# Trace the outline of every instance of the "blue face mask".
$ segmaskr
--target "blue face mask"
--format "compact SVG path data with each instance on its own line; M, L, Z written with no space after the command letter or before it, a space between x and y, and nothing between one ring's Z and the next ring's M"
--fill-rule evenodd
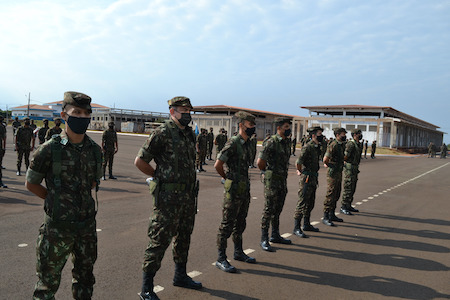
M89 118L91 117L85 118L71 116L69 115L67 122L68 127L75 133L78 134L84 134L86 131L89 125L91 119Z

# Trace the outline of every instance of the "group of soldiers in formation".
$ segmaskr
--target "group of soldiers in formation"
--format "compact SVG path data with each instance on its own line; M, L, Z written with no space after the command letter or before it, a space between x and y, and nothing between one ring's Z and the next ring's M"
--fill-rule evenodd
M239 111L234 115L238 120L238 130L229 140L224 129L214 138L213 129L209 133L204 128L197 137L189 125L192 120L190 113L193 108L189 98L179 96L168 100L170 118L152 132L137 154L134 164L138 169L149 177L147 181L153 200L153 211L148 229L149 242L144 254L142 288L139 296L141 300L159 299L154 290L154 278L168 246L172 243L175 266L173 285L191 289L202 289L202 284L192 279L186 272L191 235L194 227L199 188L197 173L201 172L206 159L212 160L213 143L217 146L217 155L214 166L224 187L224 195L221 220L216 240L218 255L215 265L222 271L233 273L237 270L227 259L227 241L231 237L234 244L233 259L251 264L257 261L243 251L243 237L250 201L250 185L249 168L253 168L256 154L255 116L245 111ZM26 188L44 200L45 219L39 230L36 271L38 278L32 299L52 299L59 288L62 270L70 254L74 265L72 272L72 294L74 299L92 299L94 280L93 269L97 256L96 214L98 205L97 196L100 179L105 179L106 163L109 163L109 179L116 179L112 174L113 155L118 151L117 136L112 121L103 135L101 147L85 134L91 119L91 97L79 92L65 92L60 119L55 120L55 127L49 129L47 121L37 134L41 145L36 149L30 164L27 159ZM334 129L335 138L326 143L322 127L311 127L301 141L302 147L296 162L296 170L299 180L298 201L294 213L293 232L297 237L307 238L306 232L320 231L310 223L311 212L314 207L321 158L327 170L327 189L324 205L322 223L328 226L334 226L334 222L344 222L335 213L343 185L341 212L347 216L359 211L352 204L358 178L359 166L363 151L362 134L360 129L351 130L352 140L346 140L347 131L343 128ZM276 133L265 138L257 160L264 188L265 202L261 220L261 248L265 251L275 252L270 243L292 244L292 240L280 236L280 217L287 193L287 180L290 156L295 154L296 140L291 140L291 119L280 117L275 120ZM25 118L25 123L14 131L16 150L27 156L34 146L34 136L30 121ZM0 128L2 147L4 151L6 140L6 131ZM60 127L61 119L66 125L63 131Z
M433 142L430 142L428 146L428 158L432 158L436 157L436 155L438 148ZM448 146L444 143L443 143L440 148L440 158L446 158L448 150L447 147Z

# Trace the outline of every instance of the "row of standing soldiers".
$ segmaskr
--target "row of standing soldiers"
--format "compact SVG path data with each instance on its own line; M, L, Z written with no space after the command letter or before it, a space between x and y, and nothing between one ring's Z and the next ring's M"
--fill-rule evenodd
M432 158L436 157L436 154L439 147L437 146L432 142L430 142L430 143L428 146L428 158ZM448 149L447 150L447 145L444 143L443 143L440 148L440 158L446 158Z

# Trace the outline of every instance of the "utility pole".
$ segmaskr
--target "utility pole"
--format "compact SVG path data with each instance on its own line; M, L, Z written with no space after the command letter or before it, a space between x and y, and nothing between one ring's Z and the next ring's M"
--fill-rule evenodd
M27 113L27 117L29 117L30 103L30 93L29 91L28 100Z

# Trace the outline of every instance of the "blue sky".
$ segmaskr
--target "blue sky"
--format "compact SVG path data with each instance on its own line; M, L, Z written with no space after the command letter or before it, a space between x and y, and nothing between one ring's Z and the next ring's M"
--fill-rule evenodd
M30 91L33 104L62 100L63 91L74 90L89 94L96 103L123 108L167 112L167 99L181 94L190 97L194 105L224 104L298 115L308 114L298 106L353 104L389 106L439 126L446 132L450 132L450 1L427 0L381 1L316 0L312 1L275 0L189 1L155 1L133 0L105 1L17 0L0 2L0 31L2 39L0 50L0 108L25 104Z

